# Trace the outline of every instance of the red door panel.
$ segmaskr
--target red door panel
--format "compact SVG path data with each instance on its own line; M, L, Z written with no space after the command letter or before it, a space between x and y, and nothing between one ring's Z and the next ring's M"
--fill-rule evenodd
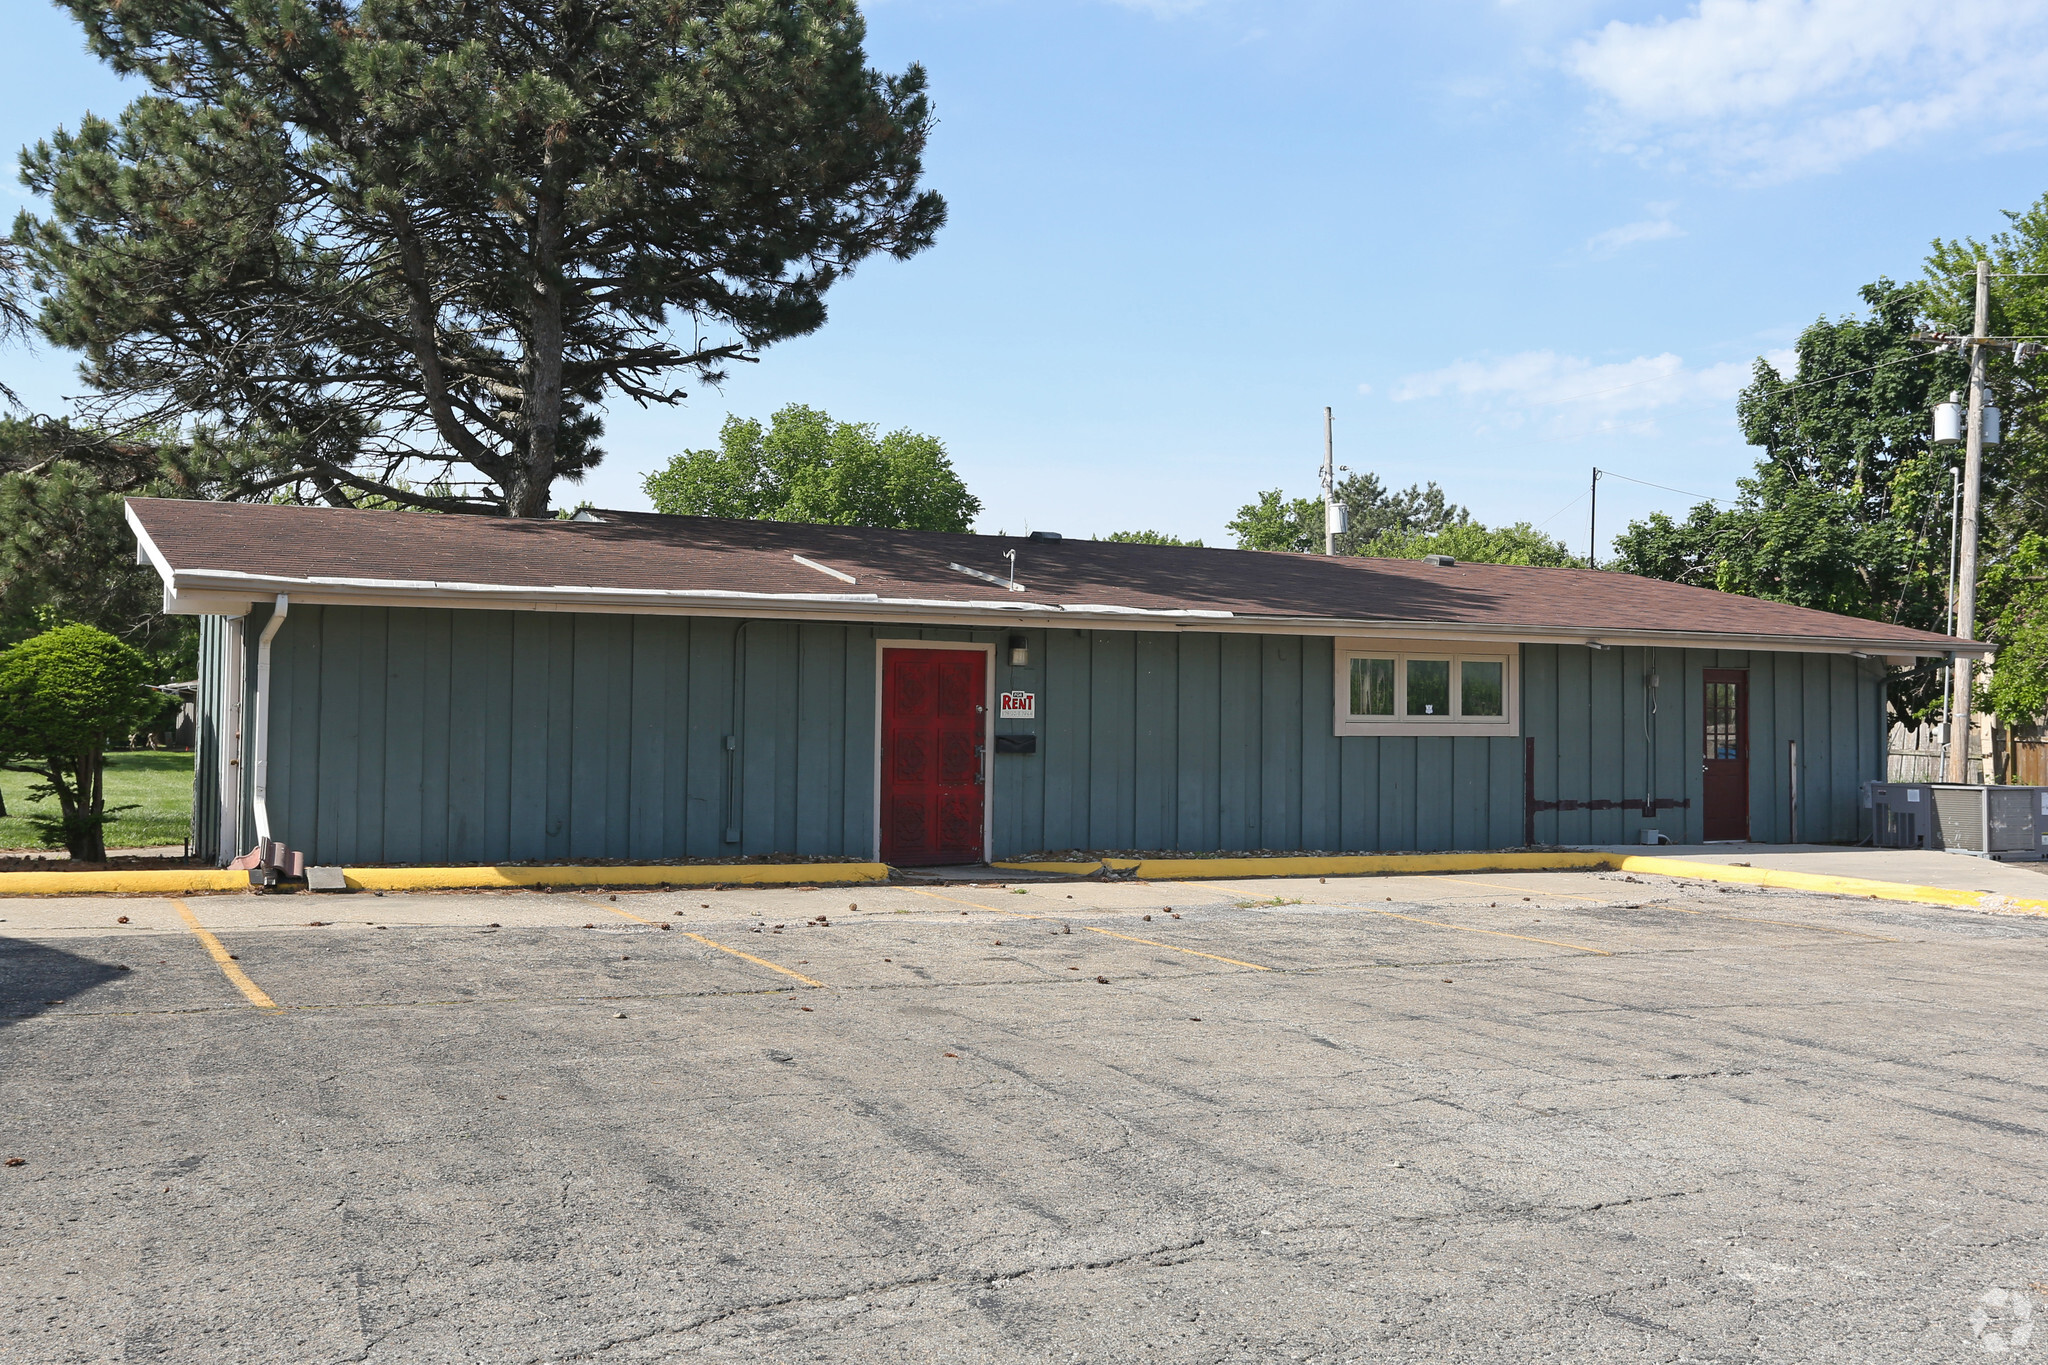
M987 657L981 651L885 649L882 686L882 859L892 865L910 866L981 862L984 856L986 678Z
M1747 840L1749 836L1749 756L1746 670L1704 670L1703 765L1703 833L1706 840Z

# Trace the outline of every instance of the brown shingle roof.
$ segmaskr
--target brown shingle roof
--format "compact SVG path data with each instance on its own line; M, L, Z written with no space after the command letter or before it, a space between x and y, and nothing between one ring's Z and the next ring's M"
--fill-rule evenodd
M820 599L814 608L788 601L785 610L860 609L902 620L906 613L951 618L1002 608L1006 615L1053 612L1105 620L1130 612L1227 613L1244 623L1294 621L1485 632L1775 640L1899 653L1941 653L1957 642L1927 632L1606 571L1277 554L1256 552L602 512L600 521L525 520L132 498L129 515L154 547L153 559L177 592L293 593L295 600L454 596L478 606L623 594L745 595L750 602L789 594ZM955 564L1004 580L1013 549L1021 592L960 572ZM851 585L795 560L797 554L857 579Z

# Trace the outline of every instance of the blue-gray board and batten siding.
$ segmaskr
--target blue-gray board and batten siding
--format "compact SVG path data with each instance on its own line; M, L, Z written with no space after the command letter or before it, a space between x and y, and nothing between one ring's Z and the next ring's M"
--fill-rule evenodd
M1848 841L1860 837L1859 782L1883 776L1884 711L1882 670L1842 655L1525 645L1522 649L1522 737L1335 737L1332 641L1325 637L1184 631L1037 629L960 630L826 622L517 611L295 606L275 639L269 801L274 835L321 863L387 864L708 857L745 853L872 858L877 639L965 640L1000 645L1022 633L1031 653L1024 668L996 649L997 687L1037 693L1036 721L998 721L998 732L1037 733L1037 754L990 756L994 856L1066 849L1385 851L1504 848L1524 844L1631 842L1649 825L1684 843L1701 838L1702 669L1746 668L1750 680L1751 834L1764 842L1788 839L1789 741L1800 742L1802 839ZM225 631L209 620L206 673L217 724ZM258 606L244 630L246 696L253 693L255 641L268 610ZM196 816L204 840L217 808L204 760Z

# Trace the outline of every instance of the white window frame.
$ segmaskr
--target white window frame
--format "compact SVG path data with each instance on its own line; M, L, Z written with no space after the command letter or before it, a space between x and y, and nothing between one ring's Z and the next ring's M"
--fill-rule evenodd
M1364 735L1393 736L1519 736L1519 646L1495 641L1456 641L1341 639L1336 640L1334 691L1335 733L1339 736ZM1408 668L1410 660L1448 660L1451 673L1452 713L1442 716L1412 716L1405 714ZM1394 714L1390 716L1361 716L1350 713L1350 682L1353 659L1392 659L1394 663ZM1503 666L1503 715L1499 717L1468 717L1462 714L1462 664L1467 661L1500 662Z

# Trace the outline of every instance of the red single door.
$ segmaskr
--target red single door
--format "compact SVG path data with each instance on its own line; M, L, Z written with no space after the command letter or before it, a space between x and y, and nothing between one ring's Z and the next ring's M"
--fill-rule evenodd
M978 650L886 649L884 653L882 688L882 785L881 851L884 862L901 866L977 863L984 859L986 655Z
M1703 831L1705 840L1747 840L1749 836L1749 793L1747 711L1747 676L1744 670L1704 670Z

